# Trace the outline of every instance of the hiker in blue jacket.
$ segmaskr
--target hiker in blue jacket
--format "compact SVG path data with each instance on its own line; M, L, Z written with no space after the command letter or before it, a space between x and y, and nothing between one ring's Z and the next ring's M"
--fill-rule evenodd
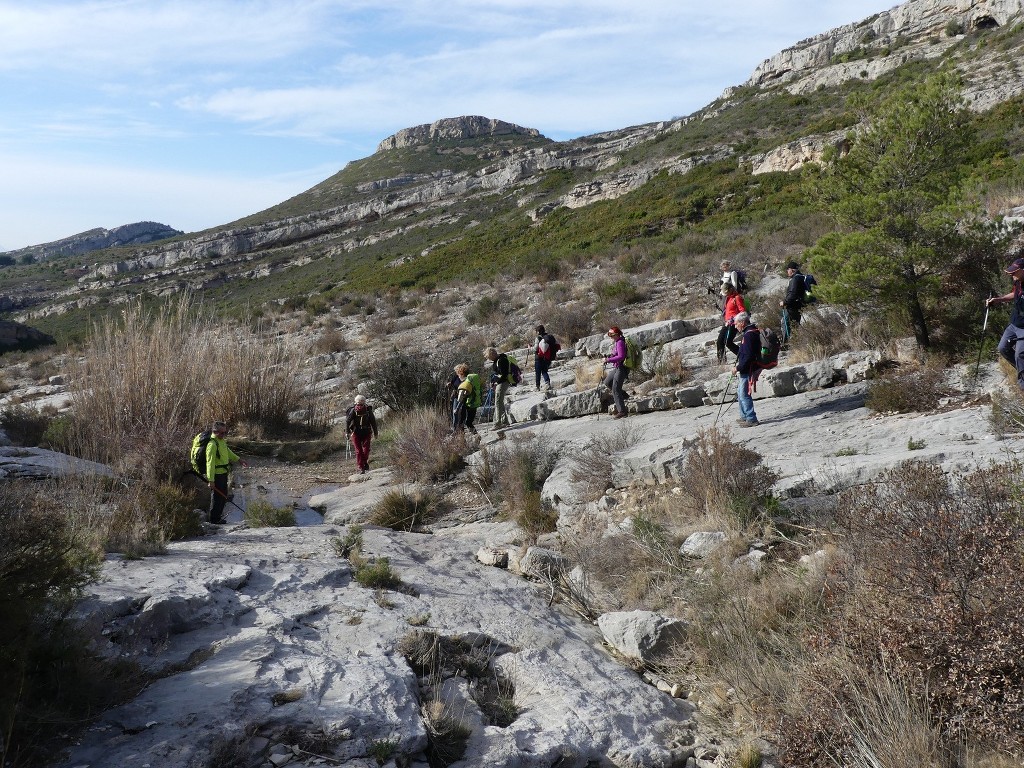
M740 312L734 319L734 323L741 338L737 360L734 370L739 377L737 399L741 418L737 421L741 427L757 426L759 422L754 407L752 395L750 388L751 380L755 373L760 354L761 340L760 331L750 318L748 312Z

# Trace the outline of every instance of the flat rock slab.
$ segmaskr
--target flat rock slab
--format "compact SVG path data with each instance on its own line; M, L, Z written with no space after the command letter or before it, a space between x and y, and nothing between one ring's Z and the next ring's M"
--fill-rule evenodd
M596 627L547 602L547 589L475 560L480 545L506 544L514 531L506 524L473 524L462 537L455 528L436 536L363 529L363 554L386 557L409 590L379 594L354 582L350 564L335 553L331 540L345 531L331 526L284 529L235 529L216 536L171 544L166 555L138 560L109 560L81 610L109 654L136 660L159 677L132 702L107 712L70 747L62 766L104 768L150 764L170 768L204 765L217 745L258 725L265 731L289 726L341 736L334 755L341 765L363 765L374 741L397 740L397 754L421 758L427 745L417 680L398 648L415 627L446 636L488 636L505 649L492 661L515 684L520 716L506 728L476 724L462 765L513 768L553 764L563 753L577 755L580 764L659 766L684 765L693 736L690 704L661 693L607 655Z

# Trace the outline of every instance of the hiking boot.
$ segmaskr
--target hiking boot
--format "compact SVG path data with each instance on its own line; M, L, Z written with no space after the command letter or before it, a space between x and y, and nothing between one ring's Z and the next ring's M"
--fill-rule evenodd
M759 426L759 421L755 420L750 421L745 421L739 426L744 427L750 427Z
M626 418L629 415L626 413L616 413L613 418L616 419Z
M736 418L736 423L740 425L746 425L748 422L748 420L743 418L738 418L737 420Z

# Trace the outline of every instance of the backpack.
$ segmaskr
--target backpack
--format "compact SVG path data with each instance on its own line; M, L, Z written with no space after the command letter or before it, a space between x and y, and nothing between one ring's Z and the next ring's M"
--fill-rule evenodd
M475 373L470 373L466 376L472 386L472 391L466 403L468 408L479 408L482 404L482 386L480 376Z
M556 358L558 352L561 348L560 345L552 334L545 334L542 340L547 346L547 349L538 355L541 359L552 360Z
M206 450L212 436L212 431L208 430L204 430L195 436L192 443L190 458L192 467L205 481L206 477Z
M627 368L632 369L639 369L642 364L642 351L638 344L632 337L624 336L626 347L626 357L622 364Z
M778 358L781 348L781 340L778 334L772 328L759 328L760 336L760 352L757 363L760 368L772 368L777 366L778 362Z
M746 275L744 270L735 270L736 280L735 286L738 292L742 293L746 291L747 287Z
M808 304L817 302L817 298L812 293L813 286L817 284L817 282L813 276L809 274L804 274L804 289L805 293L804 298L804 302Z
M506 356L509 362L509 366L508 383L512 386L518 386L522 381L522 373L520 368L517 363L516 359L511 355L507 354Z
M372 426L369 417L372 412L372 407L367 404L366 408L361 412L356 409L354 405L350 406L346 412L346 427L353 432L363 435L372 431Z

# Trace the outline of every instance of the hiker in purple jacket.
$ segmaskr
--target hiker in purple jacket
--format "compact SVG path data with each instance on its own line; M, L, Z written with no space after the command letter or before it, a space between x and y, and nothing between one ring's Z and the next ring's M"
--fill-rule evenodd
M620 329L616 326L612 326L607 333L608 337L614 340L614 345L612 353L603 359L606 366L612 366L606 376L604 383L611 390L616 410L615 419L623 418L627 416L623 387L629 371L625 364L627 356L627 349L625 339Z

